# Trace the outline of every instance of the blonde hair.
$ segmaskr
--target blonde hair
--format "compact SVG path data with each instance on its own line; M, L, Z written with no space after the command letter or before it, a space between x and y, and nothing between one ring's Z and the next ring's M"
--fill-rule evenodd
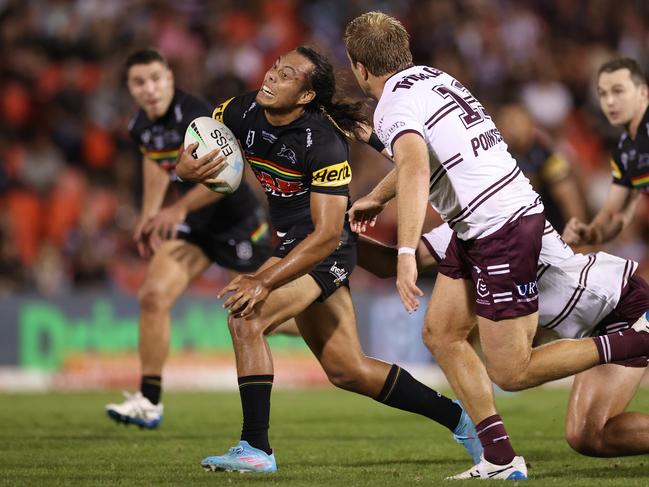
M381 12L372 11L355 18L347 25L344 36L346 48L352 63L361 63L373 76L381 76L393 73L412 65L412 56L409 46L409 34L399 20Z

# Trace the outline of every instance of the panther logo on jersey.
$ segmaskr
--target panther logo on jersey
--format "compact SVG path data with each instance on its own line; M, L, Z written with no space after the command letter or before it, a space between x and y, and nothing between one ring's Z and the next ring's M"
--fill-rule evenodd
M282 144L282 146L280 150L277 154L278 157L283 157L289 160L292 164L296 164L297 162L297 157L295 152L292 148L288 147L284 144Z

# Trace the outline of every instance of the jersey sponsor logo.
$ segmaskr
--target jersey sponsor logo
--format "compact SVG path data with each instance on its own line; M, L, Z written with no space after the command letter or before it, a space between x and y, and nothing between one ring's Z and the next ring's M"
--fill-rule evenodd
M413 86L415 82L428 79L435 78L443 74L443 72L430 67L424 67L421 72L410 74L402 77L400 81L396 83L392 90L393 93L399 89L409 89Z
M255 133L255 131L253 130L249 130L246 139L246 144L249 149L254 143Z
M478 149L481 149L485 151L493 147L502 141L503 137L497 128L492 129L488 130L471 139L471 144L474 155L476 158L478 155Z
M253 255L253 249L252 244L248 241L241 241L236 244L235 249L236 255L239 260L246 260L246 261L251 259Z
M532 281L525 284L516 284L516 288L519 296L524 297L528 297L533 296L537 294L537 281Z
M348 274L347 270L342 267L337 267L337 261L335 261L328 272L335 277L334 282L338 288L346 278L347 278Z
M322 187L336 187L346 185L350 183L352 178L352 172L347 160L330 166L328 166L313 173L312 180L312 185Z
M384 119L382 117L377 127L376 131L381 141L384 145L388 146L388 142L391 135L400 128L406 125L404 121L399 121L395 122L389 127L385 129L383 127L383 123Z
M288 147L284 144L282 144L282 146L280 150L277 154L278 157L282 157L288 159L292 164L296 164L297 163L297 159L295 151L292 148Z
M229 104L234 98L235 97L232 97L224 102L217 106L213 112L212 117L213 118L222 123L224 122L223 118L225 109L226 109Z
M262 139L270 143L275 143L277 140L277 136L276 136L271 133L264 130L262 130Z

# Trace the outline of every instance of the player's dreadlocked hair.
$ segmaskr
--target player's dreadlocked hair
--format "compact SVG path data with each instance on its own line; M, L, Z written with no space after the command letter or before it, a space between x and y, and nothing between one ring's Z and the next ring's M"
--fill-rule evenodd
M364 112L364 102L354 102L332 101L336 91L336 82L333 68L327 58L309 47L301 46L295 50L300 54L308 59L315 66L307 78L308 85L315 93L315 98L306 108L310 110L320 110L330 121L333 125L347 137L354 139L353 130L358 122L367 122L367 118Z

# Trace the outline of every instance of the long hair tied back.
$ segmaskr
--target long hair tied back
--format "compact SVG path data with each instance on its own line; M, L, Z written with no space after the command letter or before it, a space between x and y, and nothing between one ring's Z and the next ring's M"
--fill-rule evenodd
M368 123L365 115L363 102L332 101L336 91L336 82L333 68L327 58L310 47L300 46L295 50L300 54L308 59L315 66L308 78L308 83L315 93L315 98L307 107L307 109L321 111L326 118L342 133L349 139L356 140L354 130L359 122Z

